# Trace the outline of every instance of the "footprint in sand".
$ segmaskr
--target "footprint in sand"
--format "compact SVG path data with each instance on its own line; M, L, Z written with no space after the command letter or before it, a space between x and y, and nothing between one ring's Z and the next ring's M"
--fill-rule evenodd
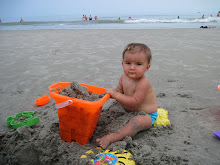
M177 96L179 96L183 98L191 98L193 97L189 94L177 94Z
M159 93L156 97L162 98L166 96L166 94L164 93Z
M179 80L172 79L168 79L168 82L177 82Z
M199 107L193 107L188 109L192 110L203 110L205 108Z

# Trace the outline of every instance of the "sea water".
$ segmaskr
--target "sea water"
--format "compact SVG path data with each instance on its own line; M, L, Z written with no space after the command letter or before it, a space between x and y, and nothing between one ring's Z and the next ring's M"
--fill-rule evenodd
M127 16L117 17L107 17L109 16L102 17L98 17L98 20L91 20L83 21L81 17L68 16L38 17L32 17L23 18L24 22L20 23L19 18L3 19L0 25L0 30L21 30L44 29L149 29L172 28L198 28L202 26L213 27L220 28L220 17L212 16L214 17L208 16L203 19L201 18L201 14L195 14L193 15L180 15L180 17L178 20L178 15L133 15Z

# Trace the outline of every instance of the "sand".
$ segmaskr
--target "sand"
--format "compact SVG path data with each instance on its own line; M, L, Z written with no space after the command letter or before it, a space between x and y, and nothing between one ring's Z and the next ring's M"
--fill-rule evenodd
M114 113L116 117L122 115L118 104L111 105L111 99L105 104L92 139L86 145L82 146L76 142L66 143L60 139L59 130L59 122L55 102L52 98L49 103L43 106L36 106L34 103L36 99L44 94L49 94L48 86L57 82L69 82L74 81L107 88L116 86L122 73L121 60L121 52L126 44L132 42L143 42L151 48L153 55L152 66L146 74L153 86L157 97L158 106L168 110L171 126L163 127L153 127L146 131L142 131L132 138L128 137L110 147L114 149L125 149L132 153L137 164L187 164L191 165L198 164L220 164L219 154L220 142L213 132L220 130L220 91L216 88L220 83L220 28L199 29L180 29L114 30L40 30L18 31L0 31L0 108L0 164L89 164L89 159L79 159L85 152L98 146L95 142L95 139L107 133L109 123L104 123L106 117ZM31 127L23 127L15 131L6 125L5 119L9 116L13 116L17 113L24 111L35 111L34 116L39 117L41 122Z

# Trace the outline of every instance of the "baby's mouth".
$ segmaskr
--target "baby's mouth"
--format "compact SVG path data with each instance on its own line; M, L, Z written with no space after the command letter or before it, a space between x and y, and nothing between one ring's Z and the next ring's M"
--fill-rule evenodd
M129 74L135 74L135 72L129 72Z

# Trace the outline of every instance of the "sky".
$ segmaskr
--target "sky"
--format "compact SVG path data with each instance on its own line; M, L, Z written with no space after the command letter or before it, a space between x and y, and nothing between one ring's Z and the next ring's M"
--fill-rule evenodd
M129 0L0 0L0 19L19 18L23 17L24 18L46 16L63 16L67 15L71 16L80 17L84 14L88 15L109 16L135 15L148 15L175 14L179 15L184 14L192 14L200 12L202 14L211 14L216 17L218 11L220 11L220 0L137 0L133 1Z

